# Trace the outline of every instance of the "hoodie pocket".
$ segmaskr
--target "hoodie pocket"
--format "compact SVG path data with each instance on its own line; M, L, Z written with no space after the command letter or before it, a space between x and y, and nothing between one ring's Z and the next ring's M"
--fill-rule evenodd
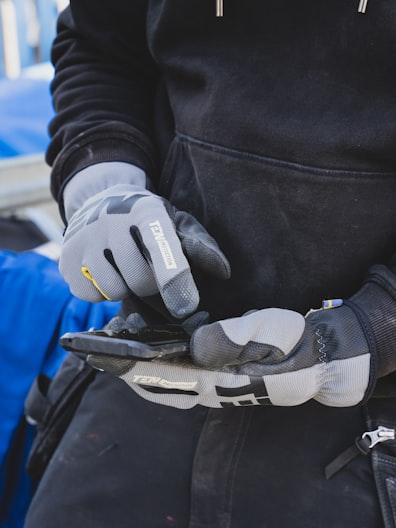
M328 169L283 161L225 147L179 134L173 139L162 173L160 190L175 206L194 215L214 237L230 261L232 278L222 283L197 276L205 308L211 308L219 315L237 315L249 309L276 306L304 311L319 306L323 298L350 295L359 288L370 265L384 261L395 251L396 229L396 210L394 203L396 192L396 174L392 173Z

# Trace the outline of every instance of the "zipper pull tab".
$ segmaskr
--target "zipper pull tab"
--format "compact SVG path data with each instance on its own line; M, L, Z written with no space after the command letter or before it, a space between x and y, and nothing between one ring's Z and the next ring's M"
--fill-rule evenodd
M360 0L358 10L359 13L363 13L363 15L366 11L366 7L367 7L368 0Z
M367 438L371 442L368 446L369 449L373 448L376 444L390 440L395 440L395 430L387 428L383 426L379 426L377 430L363 433L362 438L363 440Z
M391 440L395 440L395 430L380 425L377 430L364 432L361 437L356 438L355 444L346 449L341 453L331 462L325 467L325 475L326 479L330 479L339 471L355 458L359 455L368 455L371 449L379 443Z
M216 17L222 17L223 15L223 0L216 0Z

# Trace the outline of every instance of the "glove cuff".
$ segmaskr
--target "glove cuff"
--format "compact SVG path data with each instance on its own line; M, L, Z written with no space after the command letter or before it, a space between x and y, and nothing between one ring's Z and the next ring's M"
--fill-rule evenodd
M349 300L359 307L369 325L376 344L377 356L377 378L382 377L396 370L396 277L386 266L380 265L376 265L371 268L363 287Z
M131 164L123 162L104 162L91 165L75 174L71 180L69 180L63 191L63 201L60 205L62 217L66 225L74 213L84 204L86 200L106 189L119 184L133 184L143 188L147 188L147 178L145 172L141 169Z

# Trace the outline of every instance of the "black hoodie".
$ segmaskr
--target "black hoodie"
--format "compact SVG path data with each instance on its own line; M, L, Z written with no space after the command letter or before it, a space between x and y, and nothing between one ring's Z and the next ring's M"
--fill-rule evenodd
M330 297L347 297L359 290L370 265L387 263L396 249L396 0L369 0L365 15L358 0L224 0L224 16L216 17L217 0L73 0L61 17L52 55L56 68L53 90L57 114L50 127L52 139L46 158L53 165L52 189L62 208L62 188L77 171L96 162L112 160L130 162L142 167L157 188L178 207L194 214L217 240L231 262L232 279L221 283L197 276L203 305L215 319L240 314L249 309L277 306L304 312ZM335 409L310 402L296 408L261 406L209 410L199 406L187 412L145 402L118 380L99 374L89 390L37 493L28 526L118 526L214 528L296 528L382 526L369 457L358 456L327 482L322 469L365 430L362 408ZM386 311L373 304L389 363L394 360L396 289L390 286ZM386 483L379 497L387 503L387 523L396 519L390 505L395 504L394 476L388 477L395 462L386 451ZM375 400L389 423L394 401Z
M396 3L390 0L372 0L364 14L358 12L357 0L224 0L224 16L216 17L216 0L112 0L110 9L106 1L71 0L75 23L68 9L61 17L53 54L56 71L53 90L57 115L49 128L53 137L46 157L53 166L52 186L54 195L60 198L62 186L77 170L99 161L116 160L129 161L143 168L161 192L179 208L193 213L217 240L231 262L232 279L221 284L198 277L204 307L216 318L240 314L247 309L277 306L304 311L318 306L323 298L349 296L359 288L370 264L386 262L395 250L396 218L396 38Z

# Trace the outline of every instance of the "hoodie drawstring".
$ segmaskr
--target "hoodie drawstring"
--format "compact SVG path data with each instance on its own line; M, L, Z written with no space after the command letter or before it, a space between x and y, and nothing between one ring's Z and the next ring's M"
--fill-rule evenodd
M369 0L360 0L358 10L359 13L365 13L368 1Z
M216 0L216 16L218 17L222 17L223 15L223 0ZM358 12L361 13L365 13L368 1L369 0L361 0L359 1Z

